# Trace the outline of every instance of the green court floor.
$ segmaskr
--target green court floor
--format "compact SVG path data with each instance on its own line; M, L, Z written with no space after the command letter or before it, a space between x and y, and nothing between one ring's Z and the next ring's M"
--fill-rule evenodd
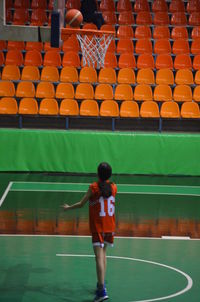
M95 263L91 243L91 238L87 237L25 236L14 236L0 236L1 255L0 260L0 302L27 302L33 301L54 302L60 302L64 301L73 302L86 302L93 301L95 286L96 286ZM116 302L144 301L142 302L153 301L194 302L199 301L200 291L199 277L200 273L200 262L199 257L200 241L196 240L179 240L145 239L115 238L115 247L108 249L108 267L107 271L106 284L111 301Z

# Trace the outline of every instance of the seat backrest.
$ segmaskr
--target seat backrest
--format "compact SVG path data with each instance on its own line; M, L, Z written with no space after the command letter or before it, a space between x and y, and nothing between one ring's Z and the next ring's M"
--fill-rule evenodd
M154 100L157 101L161 102L166 101L172 101L172 91L170 86L168 85L162 84L155 86L154 95Z
M188 54L190 53L189 44L187 40L181 39L177 39L179 40L175 40L173 44L172 50L174 54Z
M93 86L89 83L81 83L77 85L75 93L75 98L78 99L93 99L94 97L94 93Z
M152 54L152 44L150 40L146 39L139 39L136 43L135 52L138 54Z
M147 0L136 0L134 4L134 11L138 13L142 11L150 11L149 5Z
M169 39L170 37L170 32L168 27L166 26L155 26L154 29L153 34L153 38L156 39Z
M141 11L137 13L136 20L136 24L141 25L152 25L152 19L151 15L149 11Z
M41 66L42 64L42 58L41 53L37 50L30 50L26 52L25 56L24 65L31 66Z
M79 81L85 83L96 83L97 81L97 73L96 71L93 67L89 67L85 66L87 67L82 67L80 71L79 77Z
M61 101L60 108L60 115L69 116L75 116L79 115L79 109L77 101L73 99L64 99Z
M74 86L70 83L59 83L56 89L56 98L61 99L73 99L74 97Z
M41 73L41 81L58 82L59 80L59 76L58 69L54 66L44 66Z
M16 50L23 51L25 47L25 43L22 41L8 41L7 44L7 50L11 50L15 49Z
M40 8L43 9L47 9L47 1L45 0L40 1L42 0L32 0L31 4L31 8L34 9Z
M151 30L149 26L141 25L139 26L137 26L135 30L135 38L138 39L143 39L147 38L150 39L151 37Z
M48 82L39 82L39 84L37 86L36 93L36 97L39 98L54 98L55 96L55 92L54 85L52 83Z
M156 41L155 40L154 49L154 53L157 54L171 54L171 46L169 40L170 39L160 39Z
M127 52L129 53L134 52L133 44L132 40L131 40L128 38L120 38L120 39L117 44L117 52L120 53L125 53L123 52L127 53Z
M115 54L111 52L107 52L105 56L104 65L104 67L117 68L117 59Z
M78 82L78 73L76 68L74 67L68 66L66 66L61 69L60 80L62 82L70 82L68 83Z
M20 71L18 66L12 65L5 65L5 67L3 69L2 76L2 80L9 80L18 81L20 78Z
M5 60L3 52L0 52L0 66L2 66L3 65Z
M115 11L115 6L114 1L106 0L102 0L100 3L100 10L103 11Z
M151 101L153 99L151 86L144 84L140 84L136 86L134 92L134 99L138 101Z
M189 69L179 69L181 70L177 70L175 78L175 83L178 84L183 84L190 85L194 84L193 75L192 71Z
M80 67L80 58L77 52L71 51L67 51L66 53L65 51L62 62L63 67L68 66L78 68Z
M190 0L187 2L187 6L186 9L188 13L197 12L200 10L200 5L199 1L194 0Z
M194 102L186 102L182 104L181 109L181 117L184 118L200 118L200 112L198 104Z
M13 17L13 24L16 25L23 25L29 21L29 14L27 9L25 8L19 8L15 9Z
M109 84L100 84L96 86L95 93L95 99L98 100L112 100L113 98L113 89L111 85Z
M119 108L117 102L112 100L106 100L102 102L100 108L100 116L114 117L118 117L119 115Z
M46 66L51 66L60 67L61 65L61 59L60 54L54 51L50 50L46 52L44 56L44 61L43 65Z
M13 97L15 94L15 87L13 83L14 82L8 81L0 81L0 96L4 96Z
M126 101L122 102L120 109L120 117L133 117L131 118L135 117L135 118L139 117L139 108L138 104L134 101Z
M200 86L196 86L194 89L193 93L193 97L194 101L199 102L200 102Z
M135 68L136 66L135 58L133 54L134 53L122 53L119 58L118 65L118 66L120 69L123 68Z
M105 23L108 24L113 25L117 23L117 20L116 15L114 11L104 11L102 12L103 18Z
M10 97L4 97L0 99L0 114L12 114L14 115L18 113L18 108L17 103L15 99Z
M131 10L126 10L128 11L123 11L119 12L118 20L118 24L121 25L130 25L134 24L134 18Z
M174 83L174 75L172 71L173 70L166 68L168 69L163 68L163 69L158 70L156 74L156 84L160 84L173 85Z
M155 12L154 17L154 21L153 19L154 25L164 26L167 26L169 23L169 17L168 12L164 12L160 11L159 12Z
M172 0L169 6L169 12L173 13L176 12L185 12L184 2L181 0Z
M118 84L115 88L115 92L114 99L116 100L123 101L127 100L132 101L133 99L133 91L131 85L127 84Z
M132 68L121 68L118 73L117 80L118 83L121 84L135 84L135 74Z
M7 42L3 40L0 40L0 51L7 49Z
M145 101L147 102L143 102L140 109L140 116L144 118L158 118L160 117L158 104L156 102L152 101Z
M186 16L184 12L176 12L172 14L171 19L171 25L177 25L182 26L180 25L185 26L187 25L187 20Z
M61 49L61 47L56 48L58 47L51 47L51 43L49 42L45 42L43 47L45 52L50 51L52 51L60 53Z
M179 54L175 57L174 64L174 68L177 69L183 69L187 68L190 69L192 68L192 64L190 56L186 54Z
M25 48L27 51L30 50L37 50L41 52L43 49L43 43L41 42L35 42L27 41L26 44Z
M132 27L127 25L120 25L118 28L117 33L117 37L121 39L122 38L134 38L134 33Z
M98 78L98 82L101 83L115 84L116 82L116 74L115 69L111 68L101 68L99 72Z
M195 79L194 77L195 84L199 85L200 83L200 70L197 70L195 74Z
M187 85L176 85L174 89L173 96L174 101L181 102L192 101L192 94L191 87Z
M14 3L14 8L26 8L26 9L30 8L30 2L26 0L15 0Z
M200 26L195 26L197 27L193 27L191 35L191 37L194 41L194 39L199 39L200 37Z
M200 38L197 39L193 40L195 41L192 41L191 49L191 53L195 55L198 54L200 54Z
M34 66L24 66L23 71L22 69L21 80L26 81L39 81L40 77L40 75L38 67Z
M166 1L162 0L163 1L159 0L155 0L152 5L152 10L154 13L157 12L167 12L168 10L167 4Z
M32 115L37 115L38 113L38 104L36 100L37 99L31 98L24 98L22 99L21 100L19 106L19 114Z
M184 39L187 40L188 38L188 32L186 27L182 26L178 26L176 27L177 26L173 27L172 31L171 32L171 38L174 40L180 39Z
M193 61L193 69L198 70L200 69L200 55L195 55Z
M199 26L200 24L200 18L199 11L197 12L192 12L189 17L189 25L192 26Z
M32 9L31 20L31 24L34 25L39 26L43 25L48 22L47 19L47 15L45 10L40 8L36 9Z
M154 73L152 69L148 68L146 68L138 70L137 77L137 83L140 84L148 84L150 85L155 84Z
M80 46L78 41L76 35L71 35L67 40L63 41L62 49L64 52L69 51L73 51L78 52L80 50Z
M58 104L56 100L52 98L45 98L41 101L39 111L40 116L41 115L58 115L59 111Z
M161 69L165 68L166 70L166 68L173 69L173 63L171 55L167 54L161 54L157 56L156 61L156 69Z
M35 96L35 87L33 83L31 82L26 81L22 81L18 83L16 92L16 96L19 97L30 97L34 98Z
M138 56L137 63L137 67L138 69L145 68L149 68L154 69L154 59L152 55L150 54L142 54Z
M6 62L5 60L6 65L16 65L18 66L23 65L23 57L21 51L17 50L9 50L7 53L6 58Z
M180 118L180 112L178 104L175 102L167 101L169 102L166 102L162 103L161 110L160 109L160 114L162 118Z
M94 100L85 100L81 102L80 111L80 115L85 116L99 116L99 110L98 103Z

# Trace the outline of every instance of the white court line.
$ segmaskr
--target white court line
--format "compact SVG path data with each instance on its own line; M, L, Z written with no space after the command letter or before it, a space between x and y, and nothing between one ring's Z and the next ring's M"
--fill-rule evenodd
M146 300L139 300L129 301L132 302L151 302L164 300L173 298L184 294L191 289L193 285L193 281L191 277L189 275L182 271L174 267L170 266L157 262L150 261L148 260L133 258L129 257L115 256L107 256L107 258L114 259L124 260L140 262L151 264L163 267L174 271L180 274L186 278L187 280L187 286L184 288L182 290L170 295ZM94 258L94 255L89 255L69 254L56 254L57 257L79 257L90 258Z
M10 190L11 186L12 186L13 182L9 182L9 183L5 191L0 200L0 208L3 203L7 195Z

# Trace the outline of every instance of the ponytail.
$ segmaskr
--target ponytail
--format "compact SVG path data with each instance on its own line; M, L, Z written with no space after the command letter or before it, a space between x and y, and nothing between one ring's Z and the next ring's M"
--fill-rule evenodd
M111 184L110 182L102 181L100 182L99 183L99 190L100 188L101 195L103 198L107 198L111 196L112 195L112 191Z

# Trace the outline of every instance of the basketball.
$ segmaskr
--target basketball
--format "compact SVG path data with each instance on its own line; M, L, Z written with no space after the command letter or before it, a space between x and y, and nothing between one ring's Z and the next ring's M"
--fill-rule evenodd
M66 14L66 24L70 25L72 27L79 27L83 20L83 18L82 14L79 10L75 9L70 9Z

